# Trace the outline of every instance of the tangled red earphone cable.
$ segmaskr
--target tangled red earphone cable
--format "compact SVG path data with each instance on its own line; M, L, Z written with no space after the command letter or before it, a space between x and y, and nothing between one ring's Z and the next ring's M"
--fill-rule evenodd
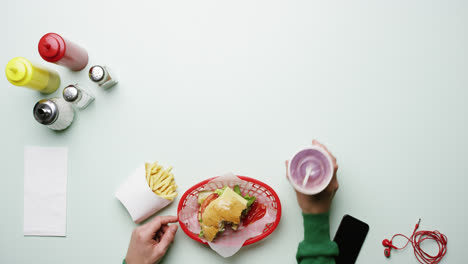
M418 261L422 264L435 264L439 263L447 252L447 237L443 234L436 230L434 231L417 231L421 220L420 218L418 222L415 226L413 233L409 238L402 234L396 234L392 237L390 241L387 239L383 239L382 243L384 247L388 247L384 250L384 254L386 257L390 257L390 252L392 248L397 250L405 248L411 241L414 251L414 253ZM419 245L426 240L434 240L437 244L439 250L438 254L433 256L424 251ZM407 243L403 247L399 248L392 244L393 239L399 236L403 237L407 239Z

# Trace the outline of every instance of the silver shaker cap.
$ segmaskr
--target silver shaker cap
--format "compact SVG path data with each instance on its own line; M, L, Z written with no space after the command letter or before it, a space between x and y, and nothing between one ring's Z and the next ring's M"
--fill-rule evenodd
M73 102L79 99L81 95L81 91L74 85L70 85L66 87L65 87L63 91L63 98L68 102Z
M98 65L94 65L96 66L91 67L89 71L89 77L92 81L97 82L98 82L104 79L105 73L105 71L103 67Z
M49 125L55 122L58 117L58 108L56 104L51 100L47 99L43 99L43 100L38 101L34 107L33 112L34 118L41 124L45 125Z

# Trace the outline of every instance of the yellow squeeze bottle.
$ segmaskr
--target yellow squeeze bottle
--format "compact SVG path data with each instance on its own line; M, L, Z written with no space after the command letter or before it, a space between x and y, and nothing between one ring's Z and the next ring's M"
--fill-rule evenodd
M35 90L48 94L56 91L60 84L60 78L58 74L55 70L45 68L45 67L33 64L28 60L22 57L17 57L10 60L7 65L5 71L8 81L14 85L26 87Z

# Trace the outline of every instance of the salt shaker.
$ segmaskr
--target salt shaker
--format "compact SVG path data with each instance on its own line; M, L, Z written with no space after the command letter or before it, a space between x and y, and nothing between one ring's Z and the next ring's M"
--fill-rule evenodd
M63 91L63 97L67 102L71 103L79 109L83 109L87 107L95 98L93 94L89 91L85 89L77 84L73 85L70 85L64 88Z
M72 122L74 118L74 111L72 105L68 103L62 98L52 98L50 99L45 99L38 101L34 107L33 112L34 117L39 123L44 125L54 130L62 130L67 128Z
M118 82L115 78L115 77L111 72L109 68L105 66L96 65L92 67L91 67L89 71L89 78L94 82L98 83L100 87L107 89L117 84Z

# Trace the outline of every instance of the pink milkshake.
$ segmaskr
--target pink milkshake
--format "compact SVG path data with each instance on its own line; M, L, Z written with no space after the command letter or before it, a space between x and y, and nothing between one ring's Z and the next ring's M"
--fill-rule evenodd
M325 189L331 181L333 174L333 166L331 158L326 151L318 146L312 146L301 150L292 157L289 162L289 179L294 188L299 192L310 195L319 193Z

